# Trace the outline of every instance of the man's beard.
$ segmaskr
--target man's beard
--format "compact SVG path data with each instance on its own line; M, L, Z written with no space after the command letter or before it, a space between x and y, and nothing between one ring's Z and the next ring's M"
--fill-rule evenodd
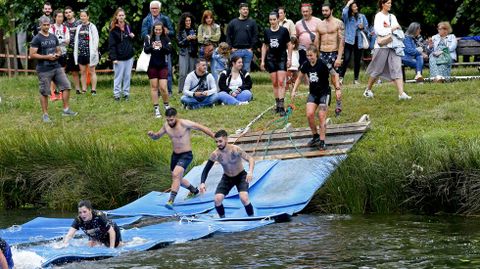
M176 126L177 122L176 120L173 124L168 123L168 125L172 128L174 128Z

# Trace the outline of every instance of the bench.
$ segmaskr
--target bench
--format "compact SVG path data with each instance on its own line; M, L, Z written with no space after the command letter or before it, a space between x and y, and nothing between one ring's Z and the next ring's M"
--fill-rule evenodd
M457 54L457 61L462 55L462 62L454 62L452 63L452 67L464 66L478 66L480 72L480 43L479 41L471 40L465 40L457 39L457 46L456 50ZM405 67L402 63L402 68L403 80L405 81L406 80L405 73ZM465 56L469 58L470 56L474 56L474 62L466 61Z

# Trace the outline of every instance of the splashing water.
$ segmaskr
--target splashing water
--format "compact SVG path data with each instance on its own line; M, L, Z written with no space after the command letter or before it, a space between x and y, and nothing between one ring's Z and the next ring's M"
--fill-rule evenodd
M11 250L12 250L12 254L15 266L15 269L26 269L41 268L41 266L44 260L44 258L35 253L35 252L23 250L19 250L14 245Z

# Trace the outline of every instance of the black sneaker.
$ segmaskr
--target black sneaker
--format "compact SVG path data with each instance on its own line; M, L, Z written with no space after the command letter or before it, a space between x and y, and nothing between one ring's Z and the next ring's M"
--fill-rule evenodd
M324 140L320 140L319 143L319 149L322 150L326 150L326 145Z
M97 94L98 93L94 90L92 90L91 93L92 96L96 96Z
M129 95L124 95L124 97L123 95L124 101L129 101Z
M342 111L343 110L339 107L338 106L335 110L335 115L336 117L340 116L340 115Z
M81 94L82 94L80 90L76 90L76 94L80 95Z
M118 102L120 101L120 97L114 97L114 99L117 103Z
M278 112L281 117L284 117L286 114L285 108L284 107L280 107L278 108L279 112Z
M313 138L306 144L310 147L314 147L318 146L320 142L320 138L319 137L315 137Z

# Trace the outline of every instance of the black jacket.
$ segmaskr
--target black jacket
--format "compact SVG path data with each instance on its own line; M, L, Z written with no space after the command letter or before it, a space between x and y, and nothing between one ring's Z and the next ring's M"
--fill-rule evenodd
M149 68L163 68L168 66L168 57L167 57L171 52L171 44L170 39L166 36L161 36L160 39L162 45L161 49L158 50L154 49L152 45L154 40L150 40L150 36L146 36L144 42L144 49L145 53L150 54L151 54L151 56L148 69Z
M229 88L229 84L231 79L231 69L228 69L221 72L220 75L218 83L219 88L219 92L222 91L229 93L229 95L232 90ZM240 77L242 81L242 86L239 87L241 91L246 90L251 90L252 88L252 82L251 77L249 73L243 70L242 70L238 73L240 73Z
M112 61L119 60L127 60L131 59L134 55L134 51L132 42L132 38L128 35L131 33L131 29L129 25L125 25L125 31L122 32L118 26L111 30L109 36L109 56Z

